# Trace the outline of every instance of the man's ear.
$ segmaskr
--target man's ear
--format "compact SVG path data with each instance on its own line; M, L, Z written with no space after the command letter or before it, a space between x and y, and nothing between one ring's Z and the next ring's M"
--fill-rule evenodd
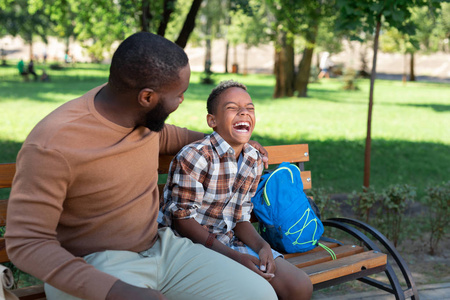
M207 114L207 123L210 128L212 128L216 127L216 121L215 116L211 114Z
M138 97L138 103L143 107L147 108L151 110L155 107L159 100L159 96L157 92L156 92L152 89L148 88L144 88L139 92Z

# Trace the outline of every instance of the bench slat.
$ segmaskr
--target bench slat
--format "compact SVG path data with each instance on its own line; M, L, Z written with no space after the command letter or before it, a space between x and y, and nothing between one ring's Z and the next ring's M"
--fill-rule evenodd
M283 254L285 259L289 259L290 258L308 254L323 250L323 248L319 247L317 247L307 252L299 253L293 253ZM338 243L328 242L323 242L321 243L329 248L334 248L340 246Z
M7 205L7 200L0 200L0 226L4 226L6 225L6 221Z
M269 157L269 164L273 165L282 163L283 162L300 163L309 161L309 151L308 144L296 144L294 145L270 146L263 147L268 151ZM174 155L160 155L159 160L159 165L158 169L160 174L164 174L168 173L169 168L171 160L173 159Z
M313 284L315 284L323 282L359 272L363 270L367 270L386 265L387 261L387 256L386 254L374 251L366 251L368 252L359 253L351 256L306 267L301 269L308 274Z
M4 163L0 164L0 188L7 188L11 187L12 182L15 172L16 168L15 167L15 163Z
M13 290L10 291L15 294L20 300L45 300L46 298L43 285L34 285L36 286L31 286Z
M2 263L9 262L10 260L7 254L6 249L5 240L4 238L0 238L0 263Z
M314 252L310 251L305 253L300 253L290 258L286 259L288 261L299 268L302 268L313 265L329 261L333 260L332 259L331 255L321 247L318 247L313 250L320 248L319 250ZM341 258L364 252L364 248L359 246L349 245L346 245L338 247L332 249L336 255L337 259L341 259Z
M269 146L263 147L268 151L269 157L269 164L279 164L283 162L290 162L292 163L305 162L309 161L309 151L308 144L296 144L294 145L287 145Z

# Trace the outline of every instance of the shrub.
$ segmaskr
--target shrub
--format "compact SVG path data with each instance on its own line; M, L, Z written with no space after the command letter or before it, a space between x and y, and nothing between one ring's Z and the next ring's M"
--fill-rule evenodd
M450 181L434 187L428 187L426 190L426 194L423 199L424 204L428 207L428 212L425 218L426 229L430 232L429 243L429 253L433 255L437 252L440 241L447 235L449 230L448 227L450 223Z
M335 217L339 215L340 209L341 204L337 201L331 198L332 188L314 188L308 191L308 196L311 196L316 204L319 210L321 219L324 220L330 217Z
M405 184L390 185L381 195L381 205L378 209L376 222L379 229L386 233L387 238L391 240L396 247L400 242L407 233L407 230L403 227L403 218L408 205L415 200L416 194L415 187Z
M359 192L353 191L351 197L347 200L347 204L351 205L352 210L358 219L365 220L366 223L369 223L370 215L371 210L380 197L375 191L374 188L370 187L369 188L363 187L363 191Z

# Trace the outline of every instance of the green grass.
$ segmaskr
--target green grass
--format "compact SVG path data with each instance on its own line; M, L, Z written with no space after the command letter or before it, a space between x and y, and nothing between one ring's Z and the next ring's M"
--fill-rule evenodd
M347 193L361 189L363 178L363 164L367 117L369 80L358 80L359 91L345 91L341 89L343 83L337 78L309 84L308 98L293 98L271 99L275 78L269 75L257 75L215 74L214 79L218 82L224 79L236 79L246 84L256 106L257 125L253 137L263 145L309 143L311 162L306 164L306 168L313 171L313 187L332 187L335 193ZM423 191L427 185L434 185L450 179L450 87L442 84L416 82L404 85L397 81L376 80L372 125L372 160L371 185L380 188L390 184L408 183ZM13 162L20 147L29 132L38 121L55 108L65 102L81 95L90 89L107 81L108 65L79 64L74 68L68 68L58 71L47 69L52 82L23 82L14 66L0 67L0 162ZM211 132L206 123L206 99L213 86L200 84L200 74L194 73L191 78L191 85L180 108L170 116L167 122L203 132ZM37 66L38 71L43 66Z

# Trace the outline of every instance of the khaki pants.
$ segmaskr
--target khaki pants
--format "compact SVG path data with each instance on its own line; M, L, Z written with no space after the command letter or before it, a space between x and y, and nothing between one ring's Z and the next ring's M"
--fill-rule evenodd
M276 293L267 281L252 271L230 259L201 245L192 243L189 239L176 237L170 228L163 228L158 231L159 238L152 248L140 253L125 251L107 251L94 253L84 257L87 263L106 273L110 274L127 283L140 287L145 287L159 290L170 299L193 299L197 300L206 299L217 300L228 299L277 299ZM45 289L48 300L73 300L80 299L69 295L46 284Z

